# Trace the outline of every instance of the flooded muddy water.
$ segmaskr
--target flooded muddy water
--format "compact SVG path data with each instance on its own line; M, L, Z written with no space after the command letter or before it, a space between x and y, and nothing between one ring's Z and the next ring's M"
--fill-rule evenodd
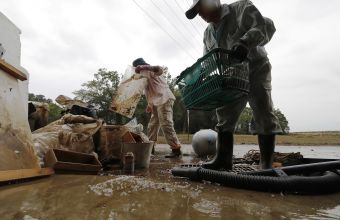
M0 187L0 219L88 219L174 219L178 220L183 219L283 219L340 219L340 193L328 195L312 196L304 196L264 193L223 187L215 184L191 182L184 179L172 177L169 171L175 164L196 161L194 155L185 156L181 159L173 160L163 159L162 154L168 150L164 144L155 149L157 153L153 158L149 170L140 171L134 176L117 175L103 176L55 175L51 177L14 185ZM339 156L340 148L323 147L292 148L310 157L327 157L328 155ZM235 146L236 155L246 152L250 149L257 149L253 146ZM189 146L185 146L184 151L189 154L191 150ZM284 152L279 146L279 151Z

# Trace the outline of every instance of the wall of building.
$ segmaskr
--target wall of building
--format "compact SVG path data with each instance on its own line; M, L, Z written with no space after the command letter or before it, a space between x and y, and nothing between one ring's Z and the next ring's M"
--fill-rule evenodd
M29 80L21 81L8 74L5 70L0 69L0 159L0 170L9 170L35 168L39 167L33 148L31 133L28 122L28 84ZM20 36L21 32L5 15L0 12L0 43L2 44L6 51L2 58L7 63L18 69L25 74L28 79L28 74L21 65L21 49Z
M21 67L20 63L21 59L21 45L20 38L21 30L8 19L4 14L0 12L0 25L1 29L0 38L0 43L2 44L6 51L3 57L4 60L17 68Z

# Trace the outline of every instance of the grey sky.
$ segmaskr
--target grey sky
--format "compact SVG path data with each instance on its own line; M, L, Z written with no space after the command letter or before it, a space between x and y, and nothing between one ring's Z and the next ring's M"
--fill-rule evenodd
M100 0L1 0L0 10L22 30L22 64L30 73L30 92L41 94L53 99L61 93L72 97L72 91L79 89L82 83L90 80L97 69L103 67L123 73L127 65L136 58L142 56L149 62L168 66L172 76L176 76L183 70L201 56L202 48L202 34L206 25L198 16L191 22L184 17L183 10L189 7L190 0L134 0L155 20L153 20L135 4L133 0ZM276 108L280 108L288 118L292 131L335 130L340 130L340 65L339 61L340 17L340 1L336 0L319 1L315 0L252 0L262 14L274 20L277 30L272 40L266 47L273 66L273 98ZM155 21L164 28L158 27ZM233 1L221 1L227 3Z

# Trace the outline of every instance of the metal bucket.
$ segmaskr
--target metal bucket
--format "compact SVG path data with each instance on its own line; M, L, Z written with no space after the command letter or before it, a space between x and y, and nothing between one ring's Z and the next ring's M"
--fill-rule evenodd
M121 155L125 155L128 152L132 152L134 155L135 163L135 167L136 169L145 168L149 168L150 162L151 153L154 142L151 142L147 143L123 143L122 151Z

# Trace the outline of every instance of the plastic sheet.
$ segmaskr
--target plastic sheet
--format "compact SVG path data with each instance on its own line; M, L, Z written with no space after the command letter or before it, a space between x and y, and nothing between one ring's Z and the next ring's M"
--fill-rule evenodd
M98 153L100 161L115 159L120 160L123 143L122 138L125 133L129 131L134 133L140 136L144 143L150 142L148 138L143 132L143 125L137 123L137 119L132 119L130 122L123 126L119 125L103 125L100 131L100 137L98 149Z
M116 160L120 160L122 144L122 137L128 130L126 127L118 125L103 125L101 129L100 130L100 136L99 141L98 152L99 160L102 161L109 161L113 159Z
M39 164L34 152L31 134L27 118L28 113L27 110L27 100L28 94L26 84L14 78L2 70L0 70L0 89L1 87L0 96L0 171L6 170L29 169L39 168Z
M67 107L65 108L70 108L74 105L77 105L85 108L88 107L88 104L80 100L75 100L71 98L64 95L59 95L55 100L57 103L61 105Z
M138 103L147 85L147 78L142 77L140 74L136 74L133 67L128 66L122 79L122 83L119 86L117 93L115 97L113 97L112 103L110 109L113 111L129 118L132 118Z
M133 118L131 121L124 125L128 130L128 131L138 134L142 139L144 143L149 142L149 138L143 133L143 129L144 129L142 124L138 123L136 118Z
M44 157L47 151L51 148L61 149L68 150L85 153L92 153L95 148L93 137L97 131L102 127L102 121L81 115L76 115L66 114L61 119L33 132L32 137L33 135L34 148L36 152L39 159L40 164L44 166Z
M33 149L33 144L30 135L27 133L31 130L21 129L16 129L10 126L0 130L0 156L1 160L0 165L0 171L9 170L28 169L39 168L38 162L37 158Z
M28 118L31 131L37 130L38 129L47 125L48 121L49 113L49 107L47 103L34 102L30 102L29 105L33 107L30 107L36 110L33 112L29 112Z

